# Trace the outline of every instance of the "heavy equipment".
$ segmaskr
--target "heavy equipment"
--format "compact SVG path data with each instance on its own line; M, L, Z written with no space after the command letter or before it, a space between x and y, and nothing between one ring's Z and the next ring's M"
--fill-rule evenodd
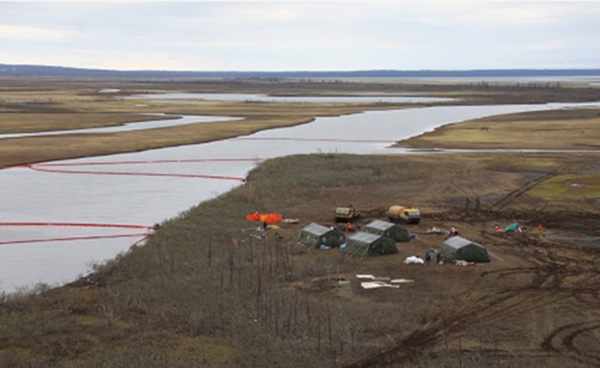
M344 206L337 206L335 210L335 222L352 222L357 220L360 216L360 212L355 209L351 204Z
M421 217L419 209L406 206L398 205L391 205L387 211L387 215L390 221L395 222L404 222L408 224L417 224L421 221Z

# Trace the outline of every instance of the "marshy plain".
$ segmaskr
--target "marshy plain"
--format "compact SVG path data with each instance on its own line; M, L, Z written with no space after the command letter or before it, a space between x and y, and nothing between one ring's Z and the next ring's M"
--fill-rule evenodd
M328 367L504 367L557 366L590 367L600 364L598 240L600 166L597 148L600 111L596 108L499 116L451 125L397 144L429 151L423 154L373 156L326 153L278 158L264 162L251 172L245 184L222 196L195 206L163 224L145 245L95 268L94 273L61 288L40 287L1 297L0 363L7 366L85 366ZM203 142L284 125L300 124L315 118L368 110L418 107L409 105L348 103L332 106L289 106L269 103L165 102L137 101L137 107L118 95L154 92L238 92L288 94L413 94L460 98L462 104L570 102L599 102L600 90L589 86L559 84L375 83L352 81L38 81L10 80L2 84L0 124L4 132L80 128L83 120L94 126L136 121L152 108L170 113L246 117L225 126L202 124L104 136L27 138L2 141L2 166ZM410 227L417 239L399 245L397 255L363 258L346 256L337 249L311 251L295 243L299 228L311 222L332 224L335 204L350 202L363 213L362 223L381 218L391 202L406 201L422 210L423 222ZM404 258L438 246L444 238L426 233L433 227L459 227L461 235L485 245L493 257L489 264L462 267L451 265L404 265ZM299 225L284 225L260 239L241 215L255 210L281 212L300 219ZM356 273L415 280L398 288L362 289ZM524 232L500 235L493 227L517 221L523 225ZM441 148L487 150L430 153ZM105 88L118 89L117 96L97 92ZM18 120L18 128L6 126Z

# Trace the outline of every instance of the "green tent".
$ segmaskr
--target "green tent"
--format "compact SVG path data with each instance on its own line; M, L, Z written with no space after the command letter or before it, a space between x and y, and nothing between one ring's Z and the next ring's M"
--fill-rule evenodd
M397 242L407 242L410 240L409 233L407 229L397 224L391 222L379 220L374 220L365 226L363 231L368 233L385 236Z
M396 247L395 241L384 236L363 232L358 232L348 238L345 246L342 247L343 251L352 255L367 256L381 255L398 253L398 249Z
M315 223L311 223L303 228L300 232L297 240L299 243L312 248L320 248L323 246L331 248L334 247L338 247L347 241L345 235L336 230Z
M491 262L486 248L479 244L468 240L459 236L455 236L445 240L442 244L440 254L446 262L451 262L459 260L470 262Z

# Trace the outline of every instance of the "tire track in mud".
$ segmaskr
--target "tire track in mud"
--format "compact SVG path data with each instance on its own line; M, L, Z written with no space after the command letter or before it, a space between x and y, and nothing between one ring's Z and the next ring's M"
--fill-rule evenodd
M562 283L551 289L556 293L567 293L570 300L576 305L578 310L596 310L600 307L599 292L597 286L600 282L600 271L592 260L568 258L548 252L552 262L560 263L559 267L549 268L548 272L554 271L561 274L561 281L565 283L566 287ZM567 356L577 362L591 366L600 366L600 348L597 343L600 332L600 321L593 320L575 323L567 323L551 332L544 340L541 345L542 350L549 353Z
M509 270L502 270L496 271L501 277L509 273L535 273L538 277L530 284L541 292L551 293L555 294L557 299L562 295L562 300L568 299L576 305L578 310L594 310L600 307L598 284L600 284L600 271L592 260L573 258L561 255L551 249L544 248L543 245L534 240L528 240L535 244L534 253L537 262L543 262L538 266L530 268L516 268ZM589 366L600 366L600 349L597 345L598 335L600 335L600 321L594 320L588 322L568 323L552 331L540 345L540 352L563 355L567 355L570 359ZM586 337L593 341L586 344Z
M395 334L397 345L349 366L350 367L383 367L404 362L426 351L434 344L461 334L465 325L482 323L486 321L497 321L543 307L555 301L569 299L582 308L591 310L598 309L600 305L598 285L600 281L600 273L589 259L572 258L558 254L554 247L531 238L519 237L511 237L500 242L505 247L510 247L510 251L531 263L529 267L516 267L488 272L487 275L499 278L524 276L528 282L519 288L502 292L495 295L487 295L473 303L471 307L462 309L456 313L449 312L447 316L436 316L429 323L414 330L408 334ZM521 354L532 357L540 358L568 351L569 357L575 361L591 366L600 366L600 351L597 347L591 350L580 346L586 342L585 338L592 339L600 332L600 322L595 320L590 322L568 323L556 329L540 342L539 349L520 350ZM526 183L502 198L481 214L485 217L502 215L501 210L540 183L562 173L567 167L566 165ZM493 351L489 350L490 356L506 356L507 352L503 350ZM436 216L443 220L447 214L443 213Z
M391 335L398 341L395 347L391 348L359 362L348 366L353 368L366 367L386 367L393 363L401 363L421 353L436 343L460 334L466 325L476 325L486 321L503 319L508 316L529 311L545 305L548 301L544 295L531 296L524 299L521 294L521 289L517 290L508 290L500 294L489 295L475 302L472 308L465 308L457 312L450 312L444 315L437 315L427 324L414 330L409 335L397 336Z
M573 291L572 297L580 303L600 310L600 291L596 288L581 288Z
M551 172L529 181L523 185L509 193L496 202L492 204L492 209L497 210L501 210L507 206L515 200L523 195L534 187L540 183L553 177L557 175L565 170L567 166L564 165L559 167Z
M564 299L573 295L579 295L573 300L583 308L596 309L599 303L593 296L597 296L598 292L594 287L600 280L600 272L591 261L585 261L556 254L554 249L543 246L534 240L534 246L525 239L521 239L520 244L511 246L508 240L499 246L518 249L519 254L532 265L528 267L518 267L482 272L480 282L486 283L485 278L501 279L508 276L523 276L526 281L522 286L484 295L464 308L442 314L435 315L429 322L407 334L390 334L397 341L396 345L357 362L346 366L350 368L369 367L384 367L405 362L446 339L463 334L465 326L486 324L502 321L514 316L522 315ZM600 333L600 321L586 322L568 324L553 331L543 340L538 350L522 350L521 354L533 357L542 358L550 354L568 352L570 359L592 366L600 366L600 349L590 351L579 346L588 334ZM490 356L507 356L507 350L488 351Z
M576 323L566 325L555 330L546 338L542 344L542 348L546 351L563 355L567 355L578 362L595 366L600 366L600 350L589 350L577 347L577 339L585 339L582 335L593 332L600 333L600 321L591 321L593 322Z
M358 362L347 366L349 368L383 367L404 362L418 355L444 339L448 339L460 335L465 325L476 325L486 321L503 319L507 316L526 312L541 307L548 302L547 298L541 295L524 299L521 297L517 298L519 290L509 291L498 297L490 297L477 303L477 307L464 309L458 313L450 313L444 316L436 317L424 326L416 329L407 335L401 336L390 335L398 340L395 346Z

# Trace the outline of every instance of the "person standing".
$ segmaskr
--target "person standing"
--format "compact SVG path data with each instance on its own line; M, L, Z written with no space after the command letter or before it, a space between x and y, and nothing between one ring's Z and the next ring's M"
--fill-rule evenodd
M431 258L431 254L428 252L430 251L426 251L425 255L425 259L428 266L430 265Z

